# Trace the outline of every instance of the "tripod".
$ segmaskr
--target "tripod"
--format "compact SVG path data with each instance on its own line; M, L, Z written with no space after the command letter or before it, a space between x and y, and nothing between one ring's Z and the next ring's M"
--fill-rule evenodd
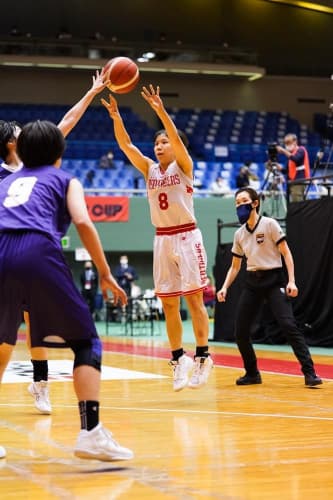
M318 184L326 188L329 196L331 195L332 181L332 174L328 174L328 169L332 167L331 159L333 154L333 144L329 145L329 141L328 139L326 147L329 147L328 156L326 162L322 162L325 147L321 148L317 153L310 181L307 185L304 194L304 199L306 199L310 188L314 181L323 181ZM316 177L316 173L318 169L322 169L321 175Z
M261 209L263 214L277 219L284 219L286 215L287 209L285 193L283 187L283 177L277 167L277 163L272 162L269 167L263 183L261 187Z
M304 198L305 200L308 193L313 180L320 180L323 181L319 184L327 189L327 194L330 198L333 184L332 179L332 174L327 174L329 168L333 168L333 164L331 161L333 154L333 102L329 106L329 110L326 121L326 129L324 134L322 146L317 153L312 173L312 176L308 184L304 193ZM322 162L322 161L326 147L328 150L328 156L326 162ZM321 176L315 176L317 169L321 170L322 168Z

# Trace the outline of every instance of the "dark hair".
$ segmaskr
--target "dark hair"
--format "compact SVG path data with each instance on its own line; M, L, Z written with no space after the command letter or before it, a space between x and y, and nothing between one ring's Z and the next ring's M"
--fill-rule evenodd
M177 132L182 141L186 148L188 148L189 144L189 141L185 133L182 131L178 129L177 128ZM154 142L159 135L164 135L168 137L168 135L165 129L160 129L162 130L157 131L154 136Z
M23 128L17 140L17 150L19 156L26 167L35 167L48 165L52 165L62 156L65 149L65 140L62 133L56 125L48 121L38 121L27 123Z
M259 212L260 204L260 196L257 192L257 191L250 187L245 187L237 190L235 194L235 199L240 193L245 192L247 192L249 195L252 201L252 202L257 201L258 201L258 207L257 205L256 210L257 214Z
M21 127L20 126L16 121L8 121L0 120L0 156L5 162L9 152L8 149L8 142L12 141L15 137L15 132L17 127Z

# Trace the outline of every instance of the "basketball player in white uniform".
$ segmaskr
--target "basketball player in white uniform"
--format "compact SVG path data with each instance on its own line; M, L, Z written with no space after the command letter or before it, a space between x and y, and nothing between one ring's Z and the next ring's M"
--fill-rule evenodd
M321 378L316 375L312 358L302 333L298 327L294 316L290 298L298 296L298 290L295 282L293 258L286 240L286 236L275 219L259 215L259 195L253 188L246 187L238 190L235 194L237 215L242 226L235 232L232 250L233 257L231 265L221 289L217 293L217 299L221 302L226 301L228 289L236 278L241 268L242 258L246 257L247 269L245 284L238 303L235 324L235 335L238 347L244 363L245 375L236 380L236 384L242 386L263 383L258 369L256 356L250 338L251 327L263 302L267 301L276 320L289 343L301 366L305 381L305 385L311 387L322 384ZM281 256L283 256L288 275L286 280L283 270Z
M29 385L29 391L35 400L35 405L38 411L43 414L50 414L52 410L49 398L48 383L47 384L48 376L47 349L44 347L37 347L31 348L30 343L29 317L28 313L24 313L24 318L26 325L26 334L27 344L31 354L31 359L33 367L33 383ZM16 151L17 139L21 131L20 126L15 122L7 122L0 119L0 157L4 160L0 165L0 182L12 173L16 172L22 168L22 163ZM108 83L105 79L103 75L96 71L96 75L92 77L93 81L92 85L83 97L67 112L59 123L58 127L65 138L68 135L78 122L96 95L102 91Z
M156 235L154 241L154 263L153 268L155 293L161 299L165 316L167 332L172 353L171 365L173 370L173 387L176 392L187 386L194 389L201 387L206 383L213 364L208 349L209 319L203 300L203 290L207 285L206 266L206 255L200 231L197 227L193 206L193 162L178 130L165 109L159 94L159 86L155 89L151 84L149 89L143 87L142 96L155 112L163 124L164 129L156 133L154 149L157 162L145 156L141 152L131 141L119 112L116 100L111 95L109 102L101 99L113 121L115 136L119 146L131 163L145 176L152 224L156 227ZM184 353L182 345L182 323L180 313L180 296L185 297L191 315L196 343L196 351L194 361Z

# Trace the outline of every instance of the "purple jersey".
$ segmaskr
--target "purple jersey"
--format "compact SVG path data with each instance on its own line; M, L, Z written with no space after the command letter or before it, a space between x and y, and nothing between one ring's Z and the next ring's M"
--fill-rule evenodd
M14 346L17 338L17 330L22 320L22 310L29 313L31 328L31 347L48 346L66 347L90 342L94 359L99 360L101 356L101 344L89 308L74 283L71 271L65 259L60 243L60 239L66 231L71 220L66 203L68 185L73 176L52 166L46 166L31 169L25 168L6 177L0 184L0 302L1 306L0 323L0 344L4 342Z
M67 191L72 175L52 166L44 166L36 168L28 168L24 167L20 170L7 176L0 184L0 231L30 230L45 233L59 244L61 238L66 232L71 222L70 216L67 209L66 200Z
M0 166L0 182L8 176L15 172L16 171L18 171L21 167L14 169L6 164L7 163L1 163Z

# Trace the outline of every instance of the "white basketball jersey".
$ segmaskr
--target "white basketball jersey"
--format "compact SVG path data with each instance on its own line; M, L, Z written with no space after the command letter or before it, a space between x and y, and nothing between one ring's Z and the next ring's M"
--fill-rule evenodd
M149 168L146 184L152 224L158 228L177 226L190 223L196 223L193 204L193 178L187 177L175 161L169 165L167 169L163 172L157 163L152 164Z

